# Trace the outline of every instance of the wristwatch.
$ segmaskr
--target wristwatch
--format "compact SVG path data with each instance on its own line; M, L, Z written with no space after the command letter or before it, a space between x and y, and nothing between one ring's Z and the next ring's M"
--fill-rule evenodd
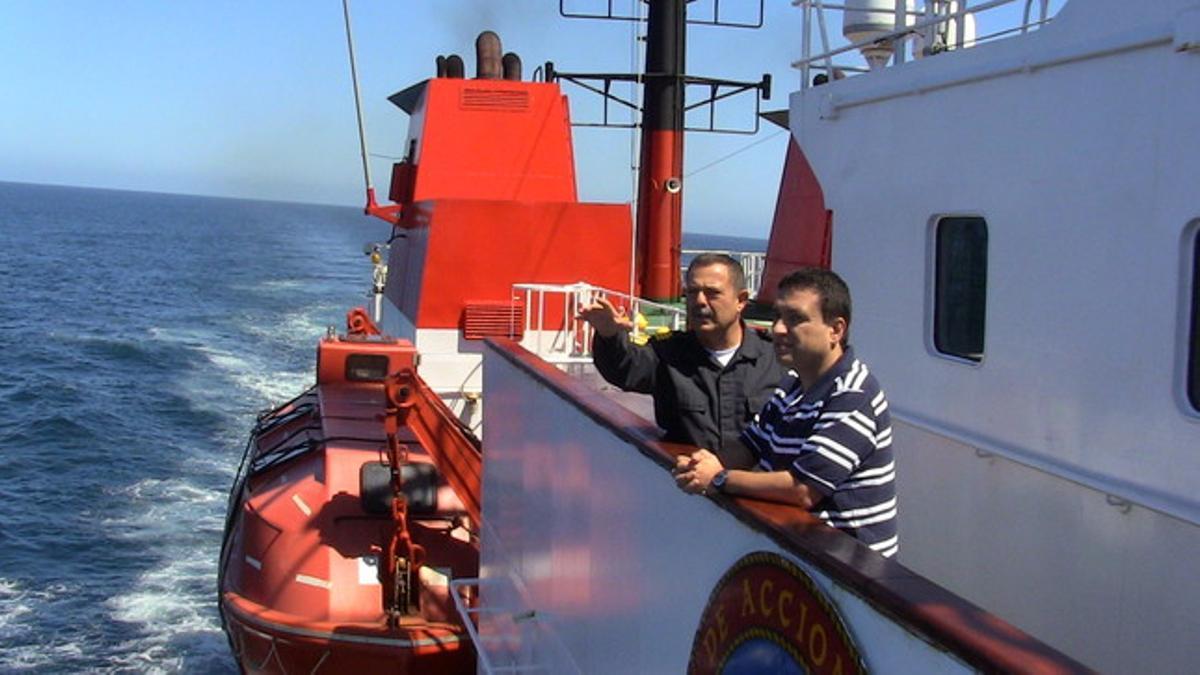
M727 469L723 469L714 476L710 483L710 487L717 492L724 492L724 489L729 473Z

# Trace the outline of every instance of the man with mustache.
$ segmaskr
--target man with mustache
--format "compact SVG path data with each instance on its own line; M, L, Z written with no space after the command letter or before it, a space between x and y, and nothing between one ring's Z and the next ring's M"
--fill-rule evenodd
M596 332L592 343L595 367L607 381L624 390L653 394L656 424L665 431L664 440L709 448L727 467L753 467L754 456L738 439L742 429L771 395L783 375L768 341L744 324L741 315L750 297L741 265L729 255L705 253L692 260L685 275L688 331L677 332L642 346L631 344L628 334L633 323L604 297L582 309L578 317L589 322Z
M783 384L740 437L758 460L757 472L728 465L721 457L703 449L679 458L674 471L677 484L687 492L703 494L714 491L794 504L810 511L830 525L855 537L885 557L898 551L895 469L888 402L878 382L848 344L852 300L846 283L832 271L806 267L781 279L776 304L778 316L771 329L778 361L796 375L796 380Z

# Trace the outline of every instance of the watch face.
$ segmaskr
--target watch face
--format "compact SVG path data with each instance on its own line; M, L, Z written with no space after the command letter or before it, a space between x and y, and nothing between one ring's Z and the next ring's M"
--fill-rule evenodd
M712 485L715 489L720 490L724 487L728 474L728 470L722 470L715 475L711 482Z

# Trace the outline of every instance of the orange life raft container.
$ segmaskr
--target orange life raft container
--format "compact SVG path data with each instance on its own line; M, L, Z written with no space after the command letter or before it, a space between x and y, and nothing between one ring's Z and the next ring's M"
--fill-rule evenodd
M478 443L415 374L417 355L412 343L370 333L354 311L348 321L357 334L322 339L318 349L318 384L284 406L261 415L252 433L231 495L221 561L219 587L222 619L237 660L247 673L346 672L474 672L475 656L451 595L451 579L478 576L479 557L477 536L480 457Z

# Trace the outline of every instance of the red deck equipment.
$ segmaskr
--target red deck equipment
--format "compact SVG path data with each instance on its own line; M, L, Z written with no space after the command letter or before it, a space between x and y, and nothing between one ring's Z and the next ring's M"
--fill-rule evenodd
M318 347L318 384L299 398L259 418L233 495L221 568L221 610L235 653L246 672L410 672L418 666L438 672L471 672L475 657L450 596L449 580L478 574L478 551L473 530L478 525L480 458L478 444L415 374L416 349L407 341L362 334L325 338Z

